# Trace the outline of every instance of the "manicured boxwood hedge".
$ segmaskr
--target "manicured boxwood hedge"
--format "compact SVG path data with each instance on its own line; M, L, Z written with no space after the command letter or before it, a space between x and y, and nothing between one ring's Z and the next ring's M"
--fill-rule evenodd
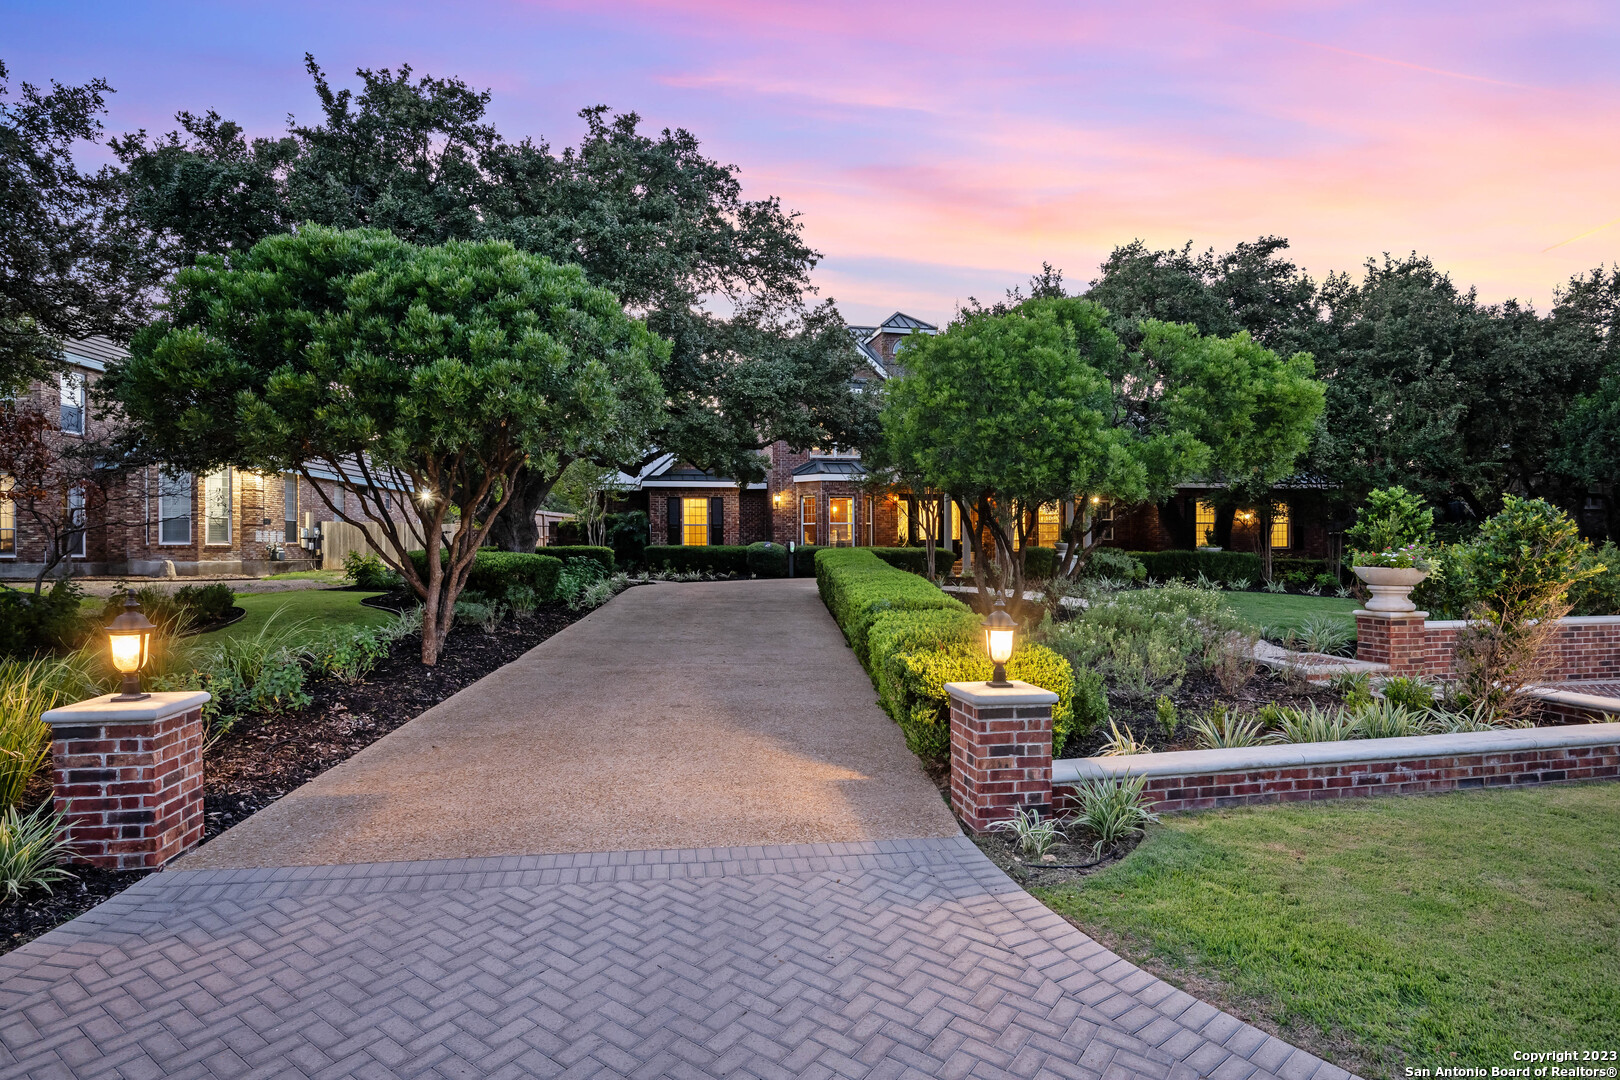
M649 545L645 551L646 564L650 569L682 572L699 571L721 574L745 576L749 573L747 558L748 547L737 545Z
M783 578L787 576L788 568L788 552L785 546L769 542L760 542L749 545L747 549L747 567L754 576L762 578Z
M867 549L884 562L894 567L919 575L926 575L926 549L921 547L872 547ZM946 556L943 550L936 552L936 570L940 567Z
M548 555L509 552L487 548L477 551L466 585L467 589L482 593L493 599L500 599L512 585L525 586L533 590L537 598L546 601L555 598L558 580L563 564L561 560ZM423 550L408 553L418 574L425 576L427 572L427 556ZM441 561L448 561L448 552L441 549Z
M816 555L823 550L834 550L815 545L798 545L792 556L791 562L794 578L812 578L817 576L816 563Z
M1200 573L1212 580L1224 582L1247 581L1252 584L1260 581L1261 565L1259 556L1253 553L1224 551L1210 552L1191 550L1168 550L1156 552L1134 551L1128 553L1142 563L1148 577L1160 581L1175 579L1196 580Z
M938 759L949 753L949 719L945 683L989 679L993 669L980 643L982 618L920 577L886 564L874 549L832 549L821 552L816 561L818 586L825 602L877 687L881 704L901 727L910 748L921 756ZM1054 744L1059 750L1073 725L1074 678L1069 663L1046 646L1023 643L1007 666L1010 676L1056 692L1060 698L1054 709Z
M565 564L580 559L593 560L599 563L607 574L611 574L615 566L615 553L613 548L606 546L580 545L552 545L539 549L538 553L562 560Z
M1052 547L1036 547L1028 547L1024 553L1024 570L1027 581L1047 580L1056 575L1059 565L1056 549Z

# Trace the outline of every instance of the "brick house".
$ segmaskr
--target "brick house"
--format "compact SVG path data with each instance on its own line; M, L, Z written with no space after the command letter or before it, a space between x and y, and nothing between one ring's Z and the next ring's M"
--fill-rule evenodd
M139 470L110 485L101 504L74 510L70 492L68 509L83 526L68 534L69 557L52 574L123 576L194 575L266 574L294 568L287 560L314 559L322 520L365 519L331 472L311 464L313 482L294 473L266 475L227 467L202 476L155 467ZM22 397L60 422L54 437L65 442L108 434L92 408L96 384L108 364L128 354L105 337L67 343L63 353L67 368L53 383L34 383ZM50 539L10 499L0 499L0 578L33 578L46 557ZM336 516L315 490L316 484L340 511ZM406 493L389 500L404 515ZM0 475L0 487L11 480Z
M796 450L779 441L764 450L766 481L744 486L664 454L636 475L619 477L628 492L621 505L648 513L650 543L671 545L742 544L764 541L802 545L907 546L924 542L924 531L932 521L938 543L959 554L962 544L959 516L947 500L903 490L877 488L869 479L856 452L837 448ZM1189 548L1214 540L1230 550L1256 550L1258 525L1252 513L1218 506L1213 485L1188 484L1163 503L1114 508L1104 501L1096 507L1100 544L1134 550ZM1284 499L1272 528L1273 549L1277 556L1332 557L1343 543L1333 522L1325 485L1307 477L1283 488ZM885 379L898 370L895 353L910 334L938 334L938 327L898 311L878 325L848 327L861 363L854 377L857 387ZM1072 504L1047 506L1040 515L1037 542L1046 547L1058 543L1075 510ZM920 513L926 500L936 501L934 513Z

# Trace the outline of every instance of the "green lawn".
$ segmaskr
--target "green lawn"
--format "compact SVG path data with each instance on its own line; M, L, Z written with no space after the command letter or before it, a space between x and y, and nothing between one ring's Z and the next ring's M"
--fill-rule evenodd
M380 595L381 593L332 590L307 590L294 592L250 594L237 594L236 603L248 613L240 622L198 637L199 642L255 635L275 612L278 626L310 621L312 631L338 625L380 625L392 617L389 613L361 605L361 598Z
M1169 818L1128 858L1080 885L1036 892L1051 907L1115 941L1129 957L1151 961L1174 982L1180 973L1225 989L1227 1007L1251 1018L1261 1014L1310 1047L1354 1046L1340 1063L1369 1075L1397 1075L1403 1066L1511 1066L1514 1049L1620 1049L1620 784L1600 783L1580 786L1238 809Z
M1297 628L1311 615L1322 614L1341 617L1348 628L1354 632L1354 621L1350 614L1359 606L1358 600L1258 592L1223 592L1222 596L1238 615L1258 627Z
M268 575L266 580L317 580L338 587L350 584L346 572L342 570L307 570Z

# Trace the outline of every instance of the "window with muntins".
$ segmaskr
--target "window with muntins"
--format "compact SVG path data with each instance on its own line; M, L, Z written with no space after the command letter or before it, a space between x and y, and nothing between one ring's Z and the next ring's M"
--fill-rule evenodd
M801 498L801 544L808 546L816 545L817 526L816 513L816 497L812 495L806 495Z
M184 471L172 472L164 470L160 472L159 487L159 545L183 545L191 543L192 494L193 480L191 473Z
M828 543L833 546L853 546L853 497L833 497L828 499L829 524Z
M75 487L68 492L67 501L69 531L66 540L66 552L69 556L83 558L86 554L86 499L84 489Z
M206 475L204 485L205 545L227 545L231 543L232 501L231 469L228 468Z
M85 428L85 409L86 385L84 375L70 372L61 374L60 379L61 430L66 433L83 435Z
M1206 500L1197 500L1195 515L1195 546L1213 546L1215 542L1216 512L1214 505Z
M682 503L682 544L688 546L700 546L708 544L709 524L709 500L705 498L683 498Z
M1287 549L1291 547L1291 527L1288 503L1280 502L1274 507L1271 530L1271 547L1276 548Z
M298 477L296 473L286 473L284 477L284 542L295 543L299 540L298 533Z
M1036 546L1047 547L1055 546L1061 535L1061 518L1059 504L1054 502L1042 505L1037 510Z
M17 553L15 521L15 505L9 494L14 488L14 480L8 476L0 476L0 557L15 557Z

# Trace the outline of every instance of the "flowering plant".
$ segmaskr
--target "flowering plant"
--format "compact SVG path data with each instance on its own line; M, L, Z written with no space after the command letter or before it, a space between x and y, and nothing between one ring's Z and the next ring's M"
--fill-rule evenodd
M1410 568L1428 571L1431 567L1431 553L1429 545L1419 542L1415 542L1378 551L1355 551L1351 552L1353 566L1391 568Z

